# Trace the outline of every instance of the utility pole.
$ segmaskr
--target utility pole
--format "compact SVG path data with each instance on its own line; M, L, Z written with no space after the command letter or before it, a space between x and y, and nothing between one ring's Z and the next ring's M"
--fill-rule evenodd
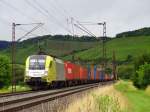
M112 61L113 69L113 75L115 80L119 79L117 78L116 67L116 58L115 51L113 51L113 63Z
M98 25L102 25L103 27L103 31L102 44L102 58L103 60L102 65L103 63L102 67L105 71L106 65L106 44L105 46L106 42L106 22L102 22L104 23L98 23Z
M15 73L14 65L15 63L15 48L16 50L15 41L15 30L16 24L14 23L12 23L12 92L15 92L16 90L16 83L15 78L16 80Z
M42 23L36 23L24 24L20 24L12 23L12 44L11 42L12 46L11 45L12 49L12 53L11 51L12 55L11 57L12 59L12 80L11 78L12 84L12 93L15 92L16 92L16 77L15 72L16 74L15 70L16 58L16 43L20 41L20 40L24 38L29 34L34 31L38 28L42 26L44 24ZM36 25L38 26L36 26L32 29L30 29L32 30L28 32L23 36L18 39L17 40L16 42L16 36L15 38L16 33L15 29L16 31L16 26L25 25L34 25L32 24Z

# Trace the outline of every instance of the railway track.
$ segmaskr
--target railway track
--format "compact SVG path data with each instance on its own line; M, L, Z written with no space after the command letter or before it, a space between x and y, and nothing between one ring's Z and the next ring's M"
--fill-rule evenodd
M35 91L30 90L28 91L24 91L11 93L4 93L0 94L0 98L5 97L13 96L16 95L20 95L25 94L34 93Z
M83 85L72 87L66 88L55 90L43 91L27 93L17 94L11 95L7 95L3 97L0 97L0 112L15 112L21 110L23 109L21 108L27 108L37 105L41 103L47 102L53 100L76 93L87 90L92 88L97 87L101 85L104 85L114 83L112 81L108 82L98 83Z

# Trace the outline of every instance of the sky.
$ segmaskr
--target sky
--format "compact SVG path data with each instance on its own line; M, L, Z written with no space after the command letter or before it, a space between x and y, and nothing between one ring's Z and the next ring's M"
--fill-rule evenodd
M31 24L34 23L43 23L43 25L34 31L24 38L25 39L32 37L50 34L53 35L57 34L61 34L80 35L78 36L85 35L89 35L78 28L74 24L80 23L95 35L98 37L102 35L102 26L97 25L96 23L101 23L105 21L107 29L107 36L114 37L118 33L129 31L145 27L150 27L150 10L149 3L150 5L150 0L0 0L0 40L11 40L12 36L12 24L13 22L17 24L23 24L16 27L16 40L24 36L28 32L29 32L39 24ZM94 23L94 25L88 24L86 23Z

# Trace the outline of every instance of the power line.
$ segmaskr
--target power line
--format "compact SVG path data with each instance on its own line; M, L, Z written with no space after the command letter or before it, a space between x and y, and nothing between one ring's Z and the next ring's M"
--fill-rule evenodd
M29 17L23 12L19 9L15 7L9 3L5 1L1 0L0 2L6 5L6 6L11 8L22 15L29 19ZM30 19L36 20L35 19L30 17Z
M36 1L38 0L34 0L37 5L46 13L56 21L56 25L57 24L63 28L70 33L73 33L61 23L60 23L54 15L49 12L46 8L42 7L43 6Z
M50 0L47 0L48 4L51 4L52 8L51 6L50 8L55 12L59 11L57 12L60 12L60 16L61 14L65 19L69 17L69 16L64 13L62 9L61 10L59 6L58 8L56 4L54 5L53 3L55 2L52 3L52 0L51 3L50 2ZM56 11L56 10L57 10L57 11Z
M69 18L71 18L71 23L70 21L71 24L72 32L73 36L75 34L74 31L75 31L73 22L74 22L73 18L74 19L74 17L72 17L70 13L64 8L63 8L61 4L57 3L59 2L55 0L50 0L54 2L53 3L55 2L55 4L54 8L58 9L65 18L67 18L67 26L69 29ZM49 3L49 0L48 1ZM55 6L56 6L56 7L55 8Z
M19 28L19 26L17 29L25 32L25 33L29 32L23 28ZM33 33L29 33L33 35L34 36L38 36L36 37L40 36Z
M72 17L70 13L65 9L63 8L61 4L57 1L55 0L51 0L54 1L56 3L56 7L58 4L58 8L60 8L60 12L61 11L65 14L63 15L67 15L67 17Z
M14 10L25 17L30 20L31 18L32 21L39 22L37 20L29 16L23 12L22 11L11 4L9 2L1 0L0 2L7 6L8 7L12 8ZM47 33L48 30L42 27L42 29L46 31Z
M93 35L81 27L76 24L74 24L76 27L90 35L96 38L98 38L94 35Z
M91 35L96 38L96 35L94 34L85 27L80 23L78 22L80 21L76 21L83 29Z
M18 39L17 41L19 41L26 37L26 36L34 31L43 25L43 23L36 23L34 24L39 24L33 28L23 36ZM20 24L23 25L33 25L31 24Z

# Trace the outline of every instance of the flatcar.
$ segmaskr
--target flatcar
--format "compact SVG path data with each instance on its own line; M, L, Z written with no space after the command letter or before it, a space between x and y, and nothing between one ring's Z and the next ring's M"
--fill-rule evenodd
M37 89L53 87L71 86L81 84L96 82L102 81L113 80L112 76L105 74L101 71L97 70L96 66L92 67L88 66L89 67L84 67L80 65L75 64L68 61L63 61L61 60L48 55L31 55L26 59L25 78L25 82L33 89Z

